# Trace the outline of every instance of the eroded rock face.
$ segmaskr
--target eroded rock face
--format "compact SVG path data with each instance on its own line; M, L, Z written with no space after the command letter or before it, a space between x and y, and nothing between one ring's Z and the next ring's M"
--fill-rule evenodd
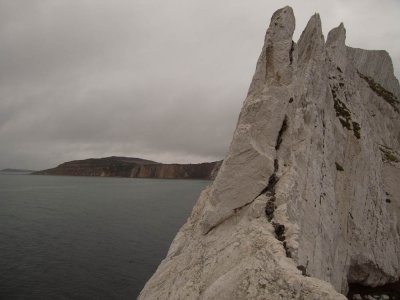
M224 161L214 182L200 197L188 221L177 234L166 257L140 294L140 299L344 299L350 283L374 286L396 281L400 275L400 127L399 110L400 88L387 52L348 48L345 44L345 28L342 24L330 32L325 43L319 15L312 16L296 45L292 40L295 20L291 7L284 7L273 15L250 88L240 115L229 153Z

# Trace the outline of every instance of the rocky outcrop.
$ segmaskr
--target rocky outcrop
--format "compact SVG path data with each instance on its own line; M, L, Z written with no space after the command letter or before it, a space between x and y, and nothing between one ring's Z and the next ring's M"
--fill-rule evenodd
M207 163L193 164L164 164L144 159L124 157L93 158L82 160L77 160L64 163L54 168L33 173L35 175L56 175L79 176L123 177L142 178L179 179L205 179L209 180L214 178L221 163L220 161Z
M187 222L177 234L166 257L141 292L140 299L344 299L350 284L374 287L399 280L400 272L400 129L399 109L400 87L394 75L390 57L385 51L373 51L349 48L345 44L346 31L342 23L330 32L325 42L318 13L312 16L297 43L292 40L296 22L291 7L284 7L273 14L266 38L247 97L244 103L229 151L214 182L200 196Z

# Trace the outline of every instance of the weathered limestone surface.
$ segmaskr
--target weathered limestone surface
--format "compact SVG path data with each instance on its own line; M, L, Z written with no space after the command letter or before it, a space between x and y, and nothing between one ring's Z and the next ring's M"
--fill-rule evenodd
M346 32L343 24L331 31L325 43L319 14L312 16L297 44L292 41L295 19L291 7L284 7L273 15L250 88L242 109L230 149L213 184L202 193L190 217L174 239L167 256L141 292L140 299L343 299L350 282L374 286L398 280L400 275L400 128L399 109L400 89L389 55L384 51L372 51L350 48L345 45Z

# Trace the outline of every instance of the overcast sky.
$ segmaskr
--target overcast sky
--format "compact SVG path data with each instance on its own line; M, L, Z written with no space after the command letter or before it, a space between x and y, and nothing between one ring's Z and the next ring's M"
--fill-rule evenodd
M400 73L400 0L355 0L337 1L295 0L291 1L243 0L92 0L0 0L0 168L12 167L38 169L48 168L68 160L116 155L146 158L164 162L198 162L222 159L228 149L241 106L246 94L272 13L277 9L288 4L294 8L296 19L295 42L299 36L311 15L317 11L321 15L325 37L330 29L343 21L347 30L347 45L369 49L386 49L392 57L397 77Z

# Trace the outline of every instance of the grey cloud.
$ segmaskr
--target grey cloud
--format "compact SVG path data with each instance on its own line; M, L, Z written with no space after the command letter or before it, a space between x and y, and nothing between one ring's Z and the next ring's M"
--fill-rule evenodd
M91 1L45 0L41 1L19 0L1 0L0 8L0 167L47 168L67 160L110 155L134 156L169 162L197 162L224 158L263 42L263 38L272 13L284 4L277 1L256 0L252 1L206 1L104 0ZM297 21L296 40L310 17L316 11L320 12L325 35L333 27L344 21L348 34L347 44L356 47L388 49L393 59L397 76L399 74L400 56L398 11L400 7L398 1L385 1L385 5L369 0L327 2L315 0L301 2L292 0L287 2L294 8Z

